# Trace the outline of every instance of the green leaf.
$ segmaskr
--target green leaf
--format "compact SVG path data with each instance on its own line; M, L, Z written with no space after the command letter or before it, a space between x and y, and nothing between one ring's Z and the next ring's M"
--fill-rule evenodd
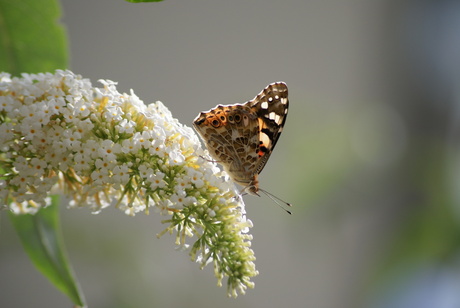
M128 2L134 3L149 2L160 2L164 0L125 0Z
M64 293L77 305L81 307L85 306L84 298L74 277L73 272L67 260L63 243L59 220L59 197L52 197L52 205L41 209L34 215L27 214L21 215L17 215L10 213L10 218L16 230L27 253L37 269L51 281L58 289Z
M57 69L65 69L68 64L68 50L65 29L59 22L61 11L58 0L0 0L0 71L4 71L16 76L23 72L31 73L46 72L52 72ZM53 204L49 207L41 210L35 215L16 215L10 214L10 218L22 242L25 249L35 266L60 290L67 295L77 305L84 307L84 298L81 293L66 258L60 230L58 212L58 199L53 197Z
M13 75L18 75L23 72L31 73L46 72L51 72L57 69L65 69L68 64L67 53L68 55L66 34L63 26L59 24L59 20L61 13L59 2L55 0L22 0L18 1L10 0L0 0L0 71L10 72Z

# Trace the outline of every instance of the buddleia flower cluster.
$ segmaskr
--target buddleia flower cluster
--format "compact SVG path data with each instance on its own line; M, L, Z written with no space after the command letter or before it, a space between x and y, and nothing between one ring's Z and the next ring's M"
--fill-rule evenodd
M115 81L101 80L102 88L93 87L90 81L69 71L58 71L54 73L36 74L24 74L18 78L5 73L0 74L0 197L1 205L17 215L35 212L48 205L50 193L63 192L71 198L70 207L86 207L97 213L109 206L115 206L129 215L154 210L169 217L163 222L168 225L159 235L166 233L175 234L176 244L189 249L192 259L200 263L202 268L212 262L219 286L227 276L228 295L235 297L253 286L252 277L258 274L253 263L255 258L250 246L252 238L248 232L253 223L245 217L244 203L226 174L220 170L201 147L199 140L192 129L179 123L161 102L146 105L133 93L121 94L117 91Z

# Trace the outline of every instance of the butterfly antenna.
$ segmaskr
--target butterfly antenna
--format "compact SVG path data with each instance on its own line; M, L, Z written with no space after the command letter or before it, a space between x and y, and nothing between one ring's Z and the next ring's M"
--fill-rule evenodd
M285 204L286 206L291 207L292 205L292 204L285 201L274 195L263 189L259 188L259 191L261 191L274 202L282 209L291 215L292 213L292 212L286 209L281 203Z

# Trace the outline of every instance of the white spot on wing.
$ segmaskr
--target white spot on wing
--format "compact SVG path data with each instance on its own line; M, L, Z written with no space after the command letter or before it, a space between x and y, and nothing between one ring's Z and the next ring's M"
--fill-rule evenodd
M275 122L278 124L280 124L280 119L282 118L278 115L276 115L275 118Z
M262 132L261 132L259 136L259 140L263 142L261 143L267 147L269 147L271 145L271 141L267 134L266 134Z
M268 109L268 103L267 102L263 102L261 105L261 108L264 109Z

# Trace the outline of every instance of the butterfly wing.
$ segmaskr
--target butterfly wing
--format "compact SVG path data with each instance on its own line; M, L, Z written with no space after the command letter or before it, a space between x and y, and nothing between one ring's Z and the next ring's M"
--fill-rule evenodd
M259 128L258 139L259 137L259 143L257 151L259 158L255 168L255 174L259 174L264 167L274 148L283 129L287 116L289 103L288 98L288 90L287 85L283 82L276 82L269 85L252 100L246 103L258 116Z
M277 141L285 123L288 110L288 92L286 84L282 82L277 82L269 85L252 100L245 103L224 106L220 105L208 111L200 113L193 123L195 128L203 140L210 154L217 162L221 164L234 181L243 186L247 192L257 194L258 189L258 181L257 177L265 165Z
M257 114L248 106L240 104L226 106L218 105L217 107L209 111L201 113L194 121L194 127L203 139L210 154L216 161L222 165L234 181L244 186L250 184L253 178L255 166L257 165L258 157L257 153L259 141L258 133L259 131L259 123Z

